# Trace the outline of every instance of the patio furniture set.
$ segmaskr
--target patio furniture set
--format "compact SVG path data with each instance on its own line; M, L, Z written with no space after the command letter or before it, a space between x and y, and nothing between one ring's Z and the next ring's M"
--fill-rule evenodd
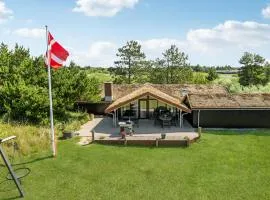
M177 126L177 122L178 116L176 114L172 113L165 107L159 107L155 110L154 115L155 125L161 125L162 128L167 127L169 127L169 129L172 125Z
M168 127L170 128L172 126L177 126L178 118L178 116L174 113L173 113L168 109L165 107L161 106L157 108L156 108L154 112L153 113L154 125L159 125L163 128ZM118 124L120 128L120 134L123 138L127 135L128 135L132 136L134 133L134 128L135 124L138 128L139 126L139 118L133 115L129 115L129 116L126 115L121 118L125 121L123 121L118 123Z

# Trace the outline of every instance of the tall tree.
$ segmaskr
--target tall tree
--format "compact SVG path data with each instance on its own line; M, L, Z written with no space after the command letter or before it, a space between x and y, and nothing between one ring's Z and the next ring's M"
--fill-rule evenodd
M4 80L6 80L8 79L10 75L9 71L11 59L12 52L10 50L9 52L8 46L3 43L1 43L0 48L0 87L4 84Z
M245 53L241 58L239 62L243 65L239 73L239 83L244 86L248 86L255 85L263 84L263 85L267 83L267 79L266 74L264 68L265 59L261 56L257 54L254 54L246 52Z
M156 60L151 62L152 63L149 75L150 81L151 83L158 84L166 84L167 82L167 70L165 66L165 60L157 58Z
M186 55L183 51L182 53L176 45L171 45L171 47L164 52L163 55L163 60L165 61L166 71L166 82L169 83L181 83L190 81L192 78L192 70L189 66L188 61L188 55Z
M116 54L119 59L118 61L115 61L116 66L117 64L118 70L116 70L116 73L121 76L125 79L127 78L127 82L130 84L132 81L132 77L134 77L141 66L142 62L145 58L145 54L142 52L141 45L136 41L135 41L131 40L133 41L128 41L127 44L122 47L118 49L118 53Z
M40 123L48 123L48 117L49 105L48 96L48 84L46 68L43 56L35 57L31 57L28 49L18 45L17 44L13 50L8 49L7 45L1 43L0 48L0 115L3 115L3 119L7 120L12 119L25 122ZM53 93L54 107L56 120L63 119L67 112L66 111L73 109L73 105L76 100L97 101L99 98L99 82L94 78L88 77L87 72L72 62L72 65L68 67L64 67L55 71L52 71Z

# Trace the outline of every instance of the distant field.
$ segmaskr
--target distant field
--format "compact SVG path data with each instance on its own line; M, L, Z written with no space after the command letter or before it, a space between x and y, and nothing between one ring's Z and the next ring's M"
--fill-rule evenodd
M213 81L214 85L215 84L221 85L227 88L229 92L234 93L257 93L255 92L269 93L270 91L270 83L265 86L259 86L245 87L241 86L238 82L239 78L237 74L219 74L219 78ZM108 82L113 80L112 76L108 73L100 72L95 72L93 73L89 73L88 76L90 77L94 77L98 79L100 83ZM197 84L208 84L209 82L206 78L208 74L203 72L194 72L193 77L192 83Z
M98 79L100 83L108 82L113 80L110 74L108 73L99 72L95 72L93 73L89 73L88 76L92 78L93 76L93 78L97 78Z
M270 199L270 144L270 131L235 132L231 131L217 131L204 133L202 139L188 148L151 148L91 145L83 147L76 144L76 140L64 141L59 142L59 155L55 159L42 155L28 158L25 165L31 169L31 174L22 181L26 194L26 199L38 199L42 200L53 199L71 199L78 200L85 199L104 200L108 199L115 200L135 200L139 199L146 200L177 200L181 199L220 200L236 199L255 200ZM12 199L18 194L13 184L6 182L0 185L0 199ZM4 180L6 171L0 166L0 183Z
M239 81L239 77L237 75L225 74L219 74L219 78L214 81L214 84L217 84L222 85L227 88L229 92L234 93L269 93L270 91L270 83L264 86L262 85L248 87L248 86L245 87L240 85Z
M236 74L219 74L219 79L229 79L238 78L238 75Z

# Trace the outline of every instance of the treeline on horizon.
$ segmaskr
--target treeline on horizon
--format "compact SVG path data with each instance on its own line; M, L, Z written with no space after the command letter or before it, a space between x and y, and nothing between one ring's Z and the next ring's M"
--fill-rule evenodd
M136 41L129 41L116 52L117 59L114 63L114 67L105 68L87 67L81 67L72 61L69 65L56 70L52 70L53 100L55 116L56 120L63 121L67 120L68 116L67 112L74 111L74 103L79 100L95 102L100 100L100 86L102 77L108 73L113 82L119 84L123 83L127 84L138 83L171 84L182 84L186 83L201 84L210 83L219 77L217 71L221 70L226 71L235 70L236 68L229 66L222 66L210 67L197 65L192 67L189 63L188 55L180 50L176 45L173 45L162 53L162 57L154 60L147 60L140 44ZM14 48L10 49L7 45L2 43L0 46L0 113L1 117L4 121L15 120L26 122L40 123L44 124L48 123L49 115L48 86L47 69L44 63L44 56L40 56L34 57L30 55L30 50L16 44ZM237 82L243 86L255 86L268 84L270 79L270 69L269 65L261 55L246 53L241 57L239 63L243 66L239 69ZM99 71L98 75L90 76Z
M86 67L83 69L95 72L100 71L109 72L113 77L113 83L144 83L148 82L156 84L179 84L184 83L205 84L213 81L218 78L218 73L226 73L235 74L239 79L239 84L243 86L266 85L270 79L270 64L260 55L247 52L239 59L240 68L233 67L229 65L221 66L212 66L190 65L188 56L185 52L181 52L179 48L175 45L172 45L162 53L162 57L151 60L146 59L146 56L142 49L141 45L136 41L128 41L123 47L119 48L116 54L117 59L114 63L114 67L104 68Z
M214 68L217 72L223 72L221 71L228 72L233 71L231 72L239 71L240 69L240 67L235 67L230 65L226 65L222 66L221 65L213 66L207 66L198 64L196 65L190 65L190 66L194 72L203 72L208 73L208 72L210 68ZM88 66L81 66L83 69L93 71L98 71L103 72L101 71L107 72L109 69L109 71L114 70L112 69L116 67L106 66L92 66L86 65Z

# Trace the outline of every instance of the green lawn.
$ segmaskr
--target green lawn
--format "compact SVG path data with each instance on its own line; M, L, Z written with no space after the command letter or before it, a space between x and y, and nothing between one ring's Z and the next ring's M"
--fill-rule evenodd
M202 139L188 148L149 148L91 145L83 147L78 146L75 140L59 142L59 156L55 159L45 157L47 155L29 158L27 166L32 170L31 174L23 180L23 186L26 192L26 199L95 199L113 199L117 200L136 199L160 199L164 200L173 199L177 200L182 199L203 199L207 200L212 199L252 199L270 199L270 131L262 131L258 132L214 132L204 133ZM17 193L12 184L0 184L0 199L12 199ZM0 169L1 179L3 181L3 168ZM8 191L3 192L4 188Z

